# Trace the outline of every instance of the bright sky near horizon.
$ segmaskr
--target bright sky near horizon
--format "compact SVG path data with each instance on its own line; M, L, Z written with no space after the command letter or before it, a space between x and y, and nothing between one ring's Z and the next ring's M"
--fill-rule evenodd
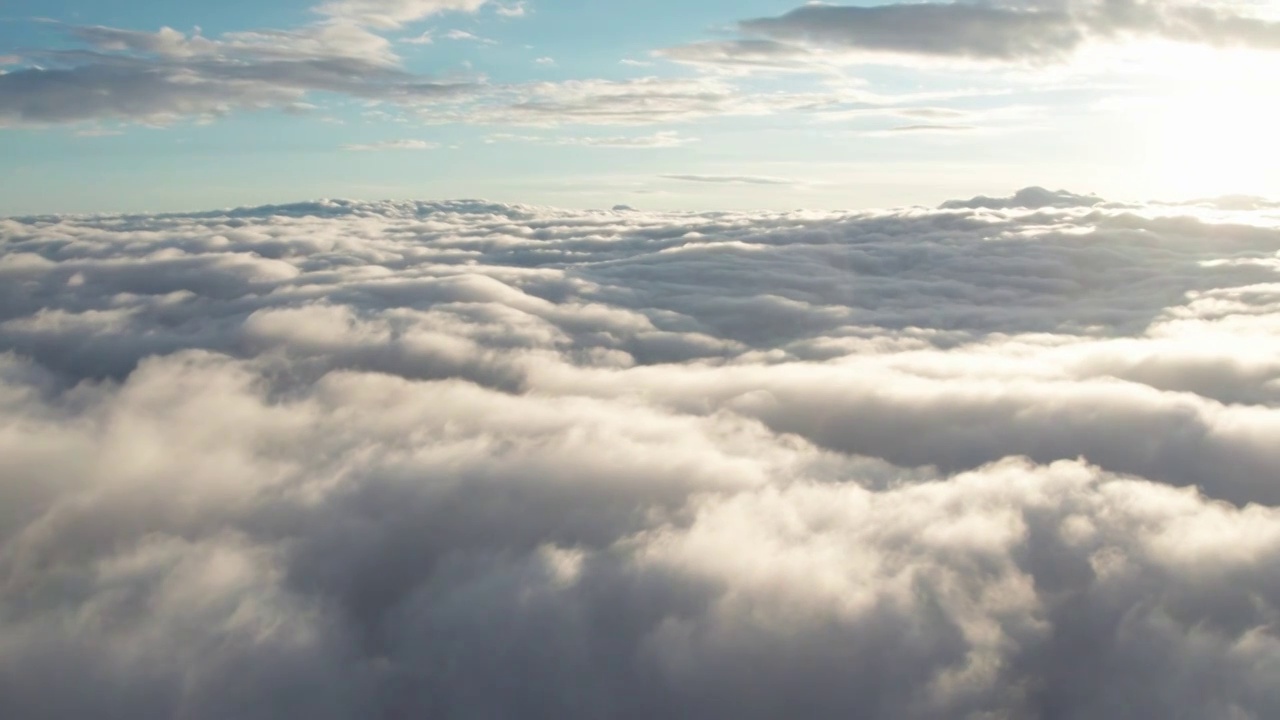
M9 0L0 17L0 215L71 212L173 210L284 202L313 198L482 198L570 207L631 206L662 209L845 208L926 203L1037 184L1125 199L1183 199L1231 194L1280 196L1274 79L1280 76L1280 27L1274 2L1145 2L1141 0L993 0L982 2L824 5L785 0L598 2L579 0L304 0L171 3L158 0Z

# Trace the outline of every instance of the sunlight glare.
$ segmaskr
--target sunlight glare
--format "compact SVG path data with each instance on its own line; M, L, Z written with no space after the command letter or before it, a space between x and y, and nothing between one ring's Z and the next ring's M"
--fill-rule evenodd
M1258 68L1232 67L1229 74L1220 66L1209 72L1205 69L1184 75L1179 88L1158 105L1152 121L1151 146L1152 170L1157 174L1157 183L1174 195L1206 197L1233 194L1275 194L1280 188L1280 144L1277 140L1277 130L1280 126L1280 99L1275 95L1274 75L1258 73Z

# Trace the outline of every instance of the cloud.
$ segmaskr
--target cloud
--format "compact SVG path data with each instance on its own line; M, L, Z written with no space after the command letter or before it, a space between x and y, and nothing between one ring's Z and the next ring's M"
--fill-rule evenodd
M76 135L80 137L99 137L116 136L124 134L122 130L110 128L95 127L93 128L85 128L77 131Z
M432 31L425 31L418 35L400 40L403 43L415 45L425 45L434 44L434 36Z
M472 42L483 44L496 44L496 41L486 38L478 36L470 32L459 29L452 29L443 36L449 40Z
M865 7L825 5L805 5L779 17L748 20L741 23L741 30L778 40L823 46L865 50L993 59L1010 59L1061 54L1081 43L1084 37L1069 13L1059 9L1019 9L981 4L957 3L922 3Z
M965 125L927 124L914 124L910 125L892 127L880 133L888 135L903 134L946 134L961 133L976 130L977 126Z
M102 28L74 28L74 35L98 49L93 52L70 51L51 54L51 67L19 70L0 77L0 124L72 123L103 118L162 123L189 116L219 116L238 109L280 108L297 104L313 92L323 91L362 98L408 103L438 101L472 91L467 83L430 81L399 70L386 40L353 26L319 25L296 31L267 31L231 34L215 40L165 29L153 34Z
M438 148L440 144L417 139L401 139L384 141L367 144L357 144L347 145L343 148L350 151L372 151L395 150L429 150Z
M810 72L818 68L823 61L819 52L795 45L763 39L743 39L722 41L705 41L658 50L655 54L659 57L679 63L715 70L744 71L777 70L796 70Z
M620 148L667 148L680 147L699 142L698 138L683 136L678 131L662 131L650 135L636 136L593 136L574 138L572 143L590 146Z
M528 7L528 3L523 0L520 0L514 3L499 5L495 8L495 12L500 16L509 18L522 17L529 13Z
M941 207L945 209L979 208L1004 209L1052 207L1056 208L1091 207L1105 202L1104 198L1075 194L1064 190L1052 191L1039 187L1029 187L1019 191L1012 196L1004 198L996 198L980 196L967 200L954 200L945 202Z
M708 183L733 184L778 185L787 185L794 184L793 181L783 178L761 176L739 175L674 174L660 176L664 178L691 182Z
M671 148L684 146L700 141L696 138L684 136L675 131L663 131L648 135L608 136L564 136L558 137L521 135L502 133L491 135L485 141L489 143L514 141L550 145L597 147L631 149Z
M166 125L182 118L212 118L240 110L294 108L314 93L333 93L355 98L419 105L457 98L477 91L474 82L442 81L405 72L389 41L377 32L442 10L475 10L484 3L471 0L351 0L323 5L316 10L332 19L292 29L233 32L206 38L198 29L190 35L167 27L151 32L99 26L67 26L64 31L85 48L39 51L41 64L0 75L0 127L83 122L106 119ZM427 34L409 42L429 42Z
M931 132L961 132L975 129L974 126L953 125L931 124L916 124L905 126L897 126L889 129L889 132L900 133Z
M727 84L700 79L673 79L651 77L625 81L585 80L539 83L510 87L505 96L496 96L477 106L459 109L456 120L494 124L537 126L555 126L569 124L615 125L638 125L677 122L717 115L748 112L752 101Z
M206 37L198 28L190 33L164 27L155 32L103 26L71 26L54 23L72 40L64 46L30 52L40 62L0 75L0 128L112 122L164 126L185 120L208 121L238 112L269 110L304 112L351 100L382 105L400 118L428 124L452 123L539 127L575 125L655 125L691 122L712 117L746 117L805 112L829 119L866 110L940 100L938 93L896 97L877 95L843 79L826 87L764 90L732 82L732 75L764 68L810 71L821 66L831 69L844 62L842 52L758 38L705 43L655 52L656 57L724 72L677 77L647 77L619 80L584 78L555 82L494 84L471 72L438 76L408 71L398 50L443 39L492 45L495 41L464 29L399 35L416 20L449 11L479 12L487 3L464 0L449 2L352 0L319 5L314 10L326 19L292 28L226 32ZM624 65L653 65L646 61L623 59ZM535 64L554 64L551 57L537 57Z
M780 16L749 19L737 24L744 38L696 43L659 51L667 59L713 68L819 70L824 67L868 60L869 54L884 57L962 58L983 61L1041 64L1065 60L1088 43L1112 43L1142 37L1218 47L1240 47L1264 50L1280 50L1280 23L1249 14L1247 6L1224 4L1214 6L1143 0L1004 0L993 2L918 2L860 6L809 3Z
M445 12L476 12L490 0L335 0L317 6L314 11L334 19L382 29L394 29L406 24Z
M262 30L207 37L197 30L189 35L166 27L153 33L98 26L65 28L85 48L42 51L46 64L0 75L0 126L35 126L108 120L163 125L189 118L208 120L239 111L271 109L299 110L314 107L316 96L323 93L397 106L425 124L456 123L546 127L565 125L649 125L689 121L721 115L748 116L807 109L839 109L842 97L825 92L792 92L746 93L732 84L713 78L642 78L620 81L592 79L493 86L480 79L427 77L404 70L395 44L424 44L435 40L431 32L393 42L379 33L380 25L340 21L317 23L290 30ZM457 28L440 36L458 41L496 44L491 40Z
M0 717L597 717L808 718L999 717L1273 717L1279 714L1277 612L1280 608L1280 359L1280 223L1272 206L1113 204L1031 188L1008 199L857 213L673 213L562 210L479 202L313 202L192 214L0 218L0 681Z

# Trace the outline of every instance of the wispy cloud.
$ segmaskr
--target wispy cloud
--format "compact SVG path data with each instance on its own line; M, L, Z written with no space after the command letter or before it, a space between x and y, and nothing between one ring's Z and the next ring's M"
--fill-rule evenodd
M471 32L459 29L451 29L443 35L447 39L455 41L471 42L490 45L497 44L495 40L479 36Z
M115 128L90 127L78 129L75 134L81 137L102 137L123 135L123 131Z
M437 149L441 146L437 143L416 139L402 139L398 140L389 140L366 144L353 144L344 146L344 150L365 152L373 151L412 150L416 151Z
M763 185L795 185L795 181L784 178L765 176L743 175L685 174L668 174L660 176L665 179L703 183Z
M511 18L516 17L523 17L528 14L528 3L523 0L516 1L518 2L497 5L495 11L499 16Z
M425 31L420 34L412 37L400 39L400 42L413 45L425 45L434 44L434 36L432 31Z
M435 15L447 12L475 12L487 4L490 0L335 0L318 5L314 11L334 19L382 29L393 29Z
M525 142L548 145L643 149L648 148L671 148L685 146L699 141L698 138L685 136L675 131L666 131L645 135L605 136L546 136L499 133L488 136L486 142Z
M943 134L969 132L978 129L977 126L965 125L927 124L913 124L915 125L896 126L883 131L888 134Z

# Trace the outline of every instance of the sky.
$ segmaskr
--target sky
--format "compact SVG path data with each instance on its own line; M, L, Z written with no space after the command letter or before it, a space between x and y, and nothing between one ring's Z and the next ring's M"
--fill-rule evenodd
M1130 200L1280 194L1280 144L1274 140L1273 81L1280 69L1280 4L1261 0L1185 3L1132 0L999 0L953 3L810 5L770 0L611 2L576 0L363 0L173 3L150 0L9 0L0 19L0 214L198 209L330 198L395 199L475 198L581 208L627 205L657 209L858 208L924 203L1040 184Z

